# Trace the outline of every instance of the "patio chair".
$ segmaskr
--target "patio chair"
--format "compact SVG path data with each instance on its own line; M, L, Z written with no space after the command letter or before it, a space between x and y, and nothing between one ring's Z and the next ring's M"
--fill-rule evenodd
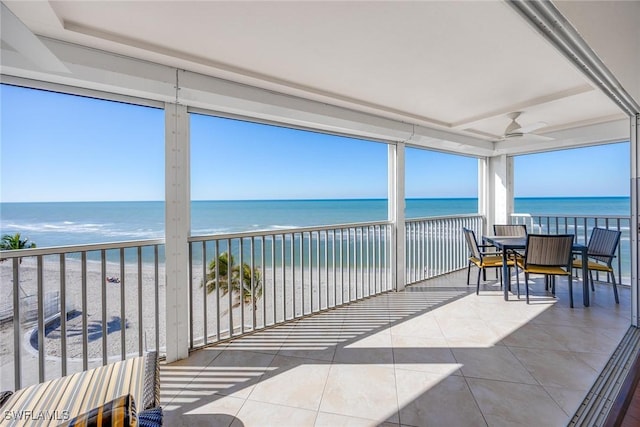
M493 224L494 236L513 237L527 237L527 229L526 224ZM516 251L513 251L513 257L521 257L522 255Z
M570 307L573 308L572 257L572 250L574 235L548 235L528 234L525 251L523 258L519 258L516 263L516 278L518 299L520 297L519 278L518 268L522 269L525 274L526 301L529 305L529 289L528 282L530 274L540 274L545 276L545 284L549 285L549 279L552 278L552 292L555 296L555 276L566 276L568 280L570 300Z
M490 245L478 245L474 231L463 227L466 242L470 253L469 256L467 271L467 286L469 284L471 264L478 266L478 273L476 287L476 294L479 295L480 277L481 272L485 272L485 268L495 268L499 269L500 275L500 284L502 288L502 272L503 263L502 254L498 252L487 252L480 250L489 247L494 248ZM514 260L508 260L507 262L509 269L514 265Z
M498 224L493 224L494 236L504 236L523 237L527 237L527 228L525 224L508 224L504 225Z
M587 249L589 277L592 291L595 290L593 276L593 271L607 273L607 280L611 274L615 301L619 305L619 299L614 271L612 264L620 240L621 232L616 230L612 230L597 227L592 230ZM582 259L573 259L573 268L578 269L582 269ZM587 278L582 279L587 281Z

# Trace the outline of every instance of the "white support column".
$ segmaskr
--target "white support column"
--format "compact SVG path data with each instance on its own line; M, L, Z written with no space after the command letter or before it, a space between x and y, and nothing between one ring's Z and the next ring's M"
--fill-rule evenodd
M506 161L506 172L505 170L506 179L505 181L506 185L504 205L505 206L504 221L503 223L506 224L510 223L510 215L514 213L515 208L515 204L514 200L515 196L514 183L514 158L511 156L506 156L505 163Z
M493 224L505 224L509 223L510 219L509 215L514 212L514 190L513 167L513 157L505 155L500 155L479 160L478 169L478 195L479 199L478 206L479 213L485 216L487 221L486 225L489 231L492 229Z
M640 324L640 223L640 113L631 118L631 130L630 134L631 160L631 227L630 231L631 241L631 270L632 312L631 324L639 328Z
M404 289L406 284L405 275L406 266L405 251L405 178L405 144L400 141L398 144L388 144L388 219L392 224L390 253L391 276L392 286L396 291L400 291Z
M489 194L488 187L489 189L488 178L488 158L478 158L478 176L477 180L478 186L478 213L485 218L484 229L482 230L482 234L486 234L489 221L489 217L491 213L489 207Z
M190 234L190 160L189 119L186 106L178 105L174 103L165 103L165 225L166 243L165 247L166 269L166 361L170 362L188 357L189 344L188 340L189 328L188 289L189 273L188 269L189 263L188 238Z

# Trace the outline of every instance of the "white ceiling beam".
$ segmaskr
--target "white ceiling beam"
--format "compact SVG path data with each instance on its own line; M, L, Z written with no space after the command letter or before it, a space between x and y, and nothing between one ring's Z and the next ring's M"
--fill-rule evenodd
M494 146L492 142L487 141L467 136L459 135L451 132L420 126L415 126L415 130L412 136L406 141L407 145L415 147L447 152L455 154L460 154L481 157L489 157L494 155Z
M43 72L12 51L4 51L0 72L5 75L113 93L164 102L178 102L186 106L280 123L286 125L387 142L413 141L416 146L454 152L459 150L472 155L485 155L492 148L491 143L471 137L411 124L377 115L280 93L187 71L179 71L174 68L51 39L41 38L42 42L63 61L71 73ZM179 91L175 90L178 77Z
M320 89L263 73L217 61L201 56L192 54L118 34L90 27L74 21L64 20L63 25L65 30L97 38L155 54L161 56L163 62L177 66L176 60L184 61L207 68L209 75L291 95L322 102L326 102L343 107L389 118L395 120L405 121L443 128L449 128L450 124L433 118L414 114L408 112L346 96L342 94ZM177 68L185 68L184 65Z
M70 73L69 69L63 64L61 60L44 45L39 38L32 33L13 13L11 10L2 3L0 3L0 32L2 41L11 47L30 62L42 70L58 73Z
M2 62L0 66L0 72L6 75L95 90L165 102L175 101L176 93L175 84L176 70L173 68L105 52L90 48L40 37L39 40L58 58L62 61L68 72L43 70L27 61L15 52L6 49L2 49Z
M269 91L195 73L185 71L180 73L179 82L180 103L197 108L288 125L349 136L388 142L404 142L411 146L480 157L489 156L493 153L493 144L484 140L457 134L444 130L415 125L363 112Z
M413 127L409 124L331 105L282 94L182 70L179 75L179 99L180 103L196 108L246 117L309 129L314 129L334 133L391 142L403 141L411 137Z

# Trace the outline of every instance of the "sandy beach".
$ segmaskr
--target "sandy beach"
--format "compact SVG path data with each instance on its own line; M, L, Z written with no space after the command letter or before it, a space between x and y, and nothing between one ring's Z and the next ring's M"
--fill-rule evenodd
M164 311L164 265L159 266L157 291L154 264L142 264L142 274L139 278L137 264L126 264L123 277L118 263L106 263L104 277L117 277L120 283L106 283L103 294L103 276L101 262L87 261L86 300L83 304L82 279L82 265L80 260L67 258L65 262L65 278L64 282L67 318L66 348L69 372L80 370L83 362L83 320L85 315L87 324L87 357L89 366L102 365L103 345L103 322L102 307L104 298L107 336L106 354L109 360L117 359L121 356L122 329L124 325L125 349L127 354L139 352L141 335L142 350L156 348L155 335L155 302L157 293L160 311ZM19 287L21 319L20 330L23 382L31 383L38 372L37 315L37 266L35 258L24 258L20 265ZM45 372L47 379L59 376L61 368L60 309L62 304L60 264L57 257L45 257L43 264L43 292L47 324L44 349L46 361ZM14 340L14 319L5 317L0 324L0 366L1 372L0 385L2 389L13 388ZM12 261L0 262L0 302L3 314L12 311L14 291ZM142 296L142 315L140 320L138 305L139 289ZM159 330L164 331L164 316L158 316ZM124 290L124 322L122 322L122 294ZM164 348L164 337L161 333L159 346Z

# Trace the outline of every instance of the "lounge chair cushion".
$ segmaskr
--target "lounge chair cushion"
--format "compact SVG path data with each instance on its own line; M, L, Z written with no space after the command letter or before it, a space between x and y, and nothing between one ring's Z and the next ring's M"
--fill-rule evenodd
M157 407L143 411L136 415L135 403L132 395L125 395L117 398L72 419L61 425L64 427L158 427L163 426L163 412L161 407Z
M110 401L72 419L66 423L61 425L65 427L86 427L90 426L101 427L134 427L138 425L134 401L132 395L125 395Z

